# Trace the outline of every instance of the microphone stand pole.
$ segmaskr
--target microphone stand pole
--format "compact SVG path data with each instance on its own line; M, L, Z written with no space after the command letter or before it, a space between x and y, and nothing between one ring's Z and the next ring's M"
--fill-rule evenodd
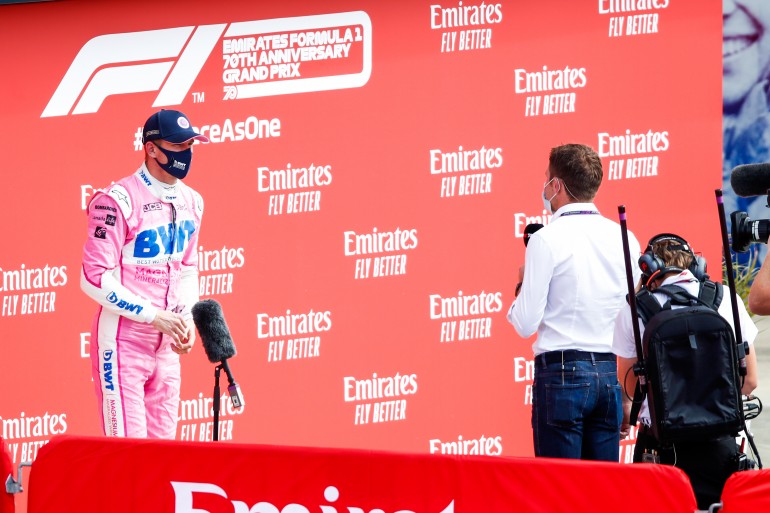
M715 193L720 224L723 254L726 270L727 279L733 316L733 321L736 340L738 347L739 371L740 377L744 379L747 373L747 369L746 354L748 354L748 343L743 340L738 310L734 274L732 264L732 257L729 246L724 205L723 194L721 189L716 189Z
M637 361L632 368L637 380L635 387L630 414L630 424L636 426L639 412L647 392L647 371L642 342L636 298L636 287L633 281L633 276L629 243L626 210L625 205L619 205L618 209L621 232L628 293L627 299L629 304L632 318L632 325L637 355ZM625 388L625 378L621 386L622 392L629 396L628 392Z
M733 322L736 339L736 350L738 361L738 374L741 388L748 370L746 356L749 352L749 343L743 340L737 304L737 299L734 272L732 264L732 256L729 245L724 204L723 193L721 189L716 189L715 193L719 218L723 253L733 316ZM745 423L745 413L741 418L742 428L757 460L758 468L763 469L761 458L758 452L751 432ZM743 409L742 391L738 390L738 399ZM770 204L770 192L767 199Z
M218 441L219 416L220 414L220 387L219 383L220 379L220 374L223 366L221 364L215 367L215 380L213 398L213 441Z

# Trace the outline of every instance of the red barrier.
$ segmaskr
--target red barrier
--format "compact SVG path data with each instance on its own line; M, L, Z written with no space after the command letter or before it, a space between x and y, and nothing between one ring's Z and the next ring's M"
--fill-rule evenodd
M754 511L770 511L770 470L764 470L740 472L733 474L727 481L723 490L722 497L723 506L722 513Z
M679 469L660 465L625 465L610 463L528 458L437 456L370 451L280 447L223 443L217 444L59 436L41 449L30 474L29 513L101 511L116 513L145 511L182 513L267 512L297 513L322 512L433 513L517 511L560 513L583 511L616 513L622 504L624 511L635 511L634 503L628 504L630 482L635 490L645 490L644 511L694 512L695 500L687 478Z
M0 476L2 479L3 487L9 477L14 477L14 470L11 456L6 446L5 441L1 435L0 438ZM15 511L14 496L6 492L5 486L0 494L0 513L14 513Z

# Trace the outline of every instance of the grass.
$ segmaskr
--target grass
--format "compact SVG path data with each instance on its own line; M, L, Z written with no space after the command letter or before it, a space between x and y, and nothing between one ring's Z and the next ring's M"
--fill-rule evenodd
M748 262L744 263L738 262L735 254L731 252L732 266L734 275L736 292L742 299L749 313L752 314L748 308L748 298L751 285L760 267L760 263L758 259L758 252L752 251ZM727 285L727 266L723 258L723 282Z

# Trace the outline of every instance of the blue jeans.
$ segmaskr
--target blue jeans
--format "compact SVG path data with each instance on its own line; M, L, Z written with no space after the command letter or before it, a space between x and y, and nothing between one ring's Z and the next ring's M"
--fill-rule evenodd
M535 359L535 368L532 419L535 456L611 461L619 461L620 426L622 419L621 391L617 376L616 360L604 361L593 360L581 361L569 360L547 363L539 355ZM590 357L592 353L582 353Z

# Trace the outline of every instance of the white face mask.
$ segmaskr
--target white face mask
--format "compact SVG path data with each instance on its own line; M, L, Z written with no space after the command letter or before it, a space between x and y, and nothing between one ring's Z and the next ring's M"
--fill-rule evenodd
M553 213L551 202L555 197L558 193L558 191L554 193L550 199L546 198L545 192L545 188L555 179L555 177L550 180L544 184L542 193L542 197L545 210L549 213Z

